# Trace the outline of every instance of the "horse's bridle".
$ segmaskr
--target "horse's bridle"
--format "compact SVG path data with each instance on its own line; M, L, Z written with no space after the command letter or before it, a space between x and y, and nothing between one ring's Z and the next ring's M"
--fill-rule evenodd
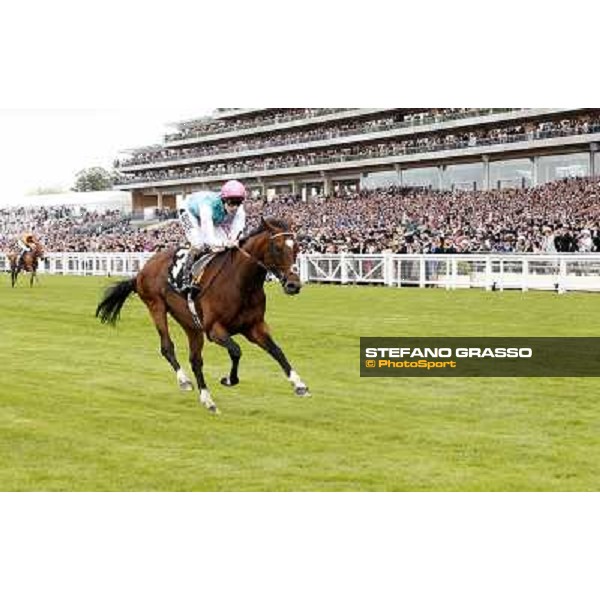
M269 267L263 262L253 256L241 247L239 245L237 248L243 255L256 263L268 273L272 273L284 286L287 280L286 276L281 272L282 266L277 264L273 266ZM291 232L278 232L280 233L271 234L269 240L269 251L271 255L276 255L280 253L279 251L276 252L274 241L276 237L290 237L291 239L295 239L295 234Z
M274 267L268 268L263 262L256 258L239 246L237 246L231 249L233 250L237 249L246 257L256 263L267 272L271 272L280 282L283 286L287 281L285 275L280 272L275 271ZM215 274L211 278L206 285L203 285L201 291L196 297L196 299L203 296L208 290L223 268L226 262L223 262ZM273 255L274 241L273 243L274 238L281 236L290 236L295 239L295 234L288 232L279 232L281 233L272 234L269 241L270 245L269 250Z

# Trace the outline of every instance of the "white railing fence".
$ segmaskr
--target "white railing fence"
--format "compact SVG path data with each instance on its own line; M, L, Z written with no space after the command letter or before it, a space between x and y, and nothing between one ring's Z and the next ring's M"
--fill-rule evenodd
M130 276L138 272L153 254L149 252L143 253L70 253L47 253L44 259L40 262L39 273L63 275L79 275ZM9 263L5 254L0 253L0 271L9 271Z
M441 287L446 289L475 288L503 290L503 289L573 291L600 291L600 253L580 254L576 253L554 254L490 254L406 255L386 253L369 255L339 254L311 254L298 256L298 268L302 282L313 282L347 284L377 284L395 287L413 286L418 287ZM63 275L80 275L129 276L137 273L153 253L48 253L40 266L40 273ZM8 271L8 259L0 252L0 271Z
M470 288L481 288L489 290L519 289L552 290L563 292L571 290L600 291L600 254L472 254L422 254L406 255L390 254L358 255L347 254L335 255L304 255L299 257L301 280L344 284L355 283L379 284L396 287L410 286L421 287L442 287L447 289Z

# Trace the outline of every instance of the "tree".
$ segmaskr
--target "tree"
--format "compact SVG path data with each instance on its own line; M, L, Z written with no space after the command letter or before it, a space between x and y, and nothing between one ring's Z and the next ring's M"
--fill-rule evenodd
M73 190L79 192L100 191L112 189L114 180L114 175L102 167L92 167L79 171L76 175L76 181Z

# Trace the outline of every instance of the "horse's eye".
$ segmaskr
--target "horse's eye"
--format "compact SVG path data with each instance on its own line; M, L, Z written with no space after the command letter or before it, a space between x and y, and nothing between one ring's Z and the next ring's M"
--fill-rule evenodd
M297 264L293 264L290 269L291 272L298 275L299 269Z

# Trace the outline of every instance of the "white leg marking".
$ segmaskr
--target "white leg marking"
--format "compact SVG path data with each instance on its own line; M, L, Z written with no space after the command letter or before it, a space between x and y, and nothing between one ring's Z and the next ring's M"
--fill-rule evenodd
M305 387L301 380L301 379L297 373L293 370L290 373L288 380L295 386L293 387L297 387L300 385Z
M292 370L289 375L288 379L292 384L297 395L305 396L309 396L308 389L306 385L301 379L299 375L293 370Z
M203 406L212 412L218 414L218 409L215 404L212 398L208 389L202 389L200 392L200 401Z
M188 377L181 367L176 373L178 383L180 390L185 391L189 391L193 390L193 386L192 382Z

